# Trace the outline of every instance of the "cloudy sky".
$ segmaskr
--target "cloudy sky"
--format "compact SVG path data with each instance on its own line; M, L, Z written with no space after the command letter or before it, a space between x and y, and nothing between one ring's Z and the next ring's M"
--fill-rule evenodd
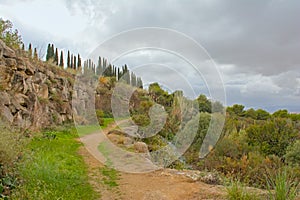
M300 112L300 28L299 24L300 14L300 1L290 0L254 0L250 1L230 0L226 1L220 0L200 0L194 1L168 0L160 1L134 0L130 1L120 0L54 0L50 1L38 0L0 0L0 17L11 20L22 35L25 44L32 43L42 51L49 42L53 43L60 49L69 49L75 53L79 52L85 58L104 41L123 31L144 27L160 27L175 30L193 39L201 45L215 62L223 80L226 93L227 104L241 103L248 107L263 108L272 111L283 107L293 112ZM153 58L157 64L148 73L148 78L144 75L146 79L154 78L168 80L180 83L180 78L171 75L165 70L181 62L165 54L147 50L125 56L116 62L120 65L121 61L133 66L139 66L153 62ZM201 86L204 81L191 75L188 79L189 84ZM159 66L167 66L167 67L160 70ZM194 91L207 93L199 89Z

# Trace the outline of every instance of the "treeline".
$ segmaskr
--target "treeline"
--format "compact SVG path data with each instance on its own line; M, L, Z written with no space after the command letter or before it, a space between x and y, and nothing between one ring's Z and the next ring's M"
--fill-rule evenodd
M32 45L33 44L29 43L27 51L27 55L28 57L33 59L38 60L39 58L36 46L33 50ZM25 51L25 46L23 42L22 45L21 49L25 52L26 50Z
M143 88L143 83L141 78L136 76L134 72L130 72L127 65L126 64L120 68L115 66L110 63L104 58L99 56L97 65L90 58L86 61L84 61L84 68L83 73L87 73L91 72L98 76L109 77L113 77L118 81L122 81L128 84L129 85L140 88Z
M96 64L90 59L84 61L82 67L82 60L80 54L75 55L68 50L67 54L67 58L66 69L72 69L76 70L85 74L92 73L98 76L111 77L115 77L117 81L122 80L126 83L135 87L143 88L143 83L141 78L136 76L134 72L130 72L126 64L121 68L115 66L110 63L106 59L99 56L98 63ZM54 44L48 44L47 52L46 57L46 61L54 64L63 68L65 67L64 57L63 50L60 51L60 57L58 48L54 48ZM35 51L36 53L36 48Z
M99 56L98 63L96 64L90 59L84 61L82 66L82 59L79 53L75 55L68 50L67 53L67 60L66 65L64 59L64 54L63 50L58 50L58 48L55 48L54 44L48 44L46 55L46 62L52 63L64 69L72 69L81 72L85 74L88 73L92 73L98 76L109 77L115 77L117 81L122 81L134 87L143 88L143 83L141 78L136 76L134 72L130 72L126 64L120 68L115 66L110 63L104 58ZM26 51L24 43L22 43L21 48L25 52L28 57L38 60L40 59L37 52L37 48L32 49L32 44L30 43Z
M46 60L47 62L51 62L60 67L64 68L65 64L64 59L64 54L62 49L59 54L58 48L56 48L55 49L54 44L48 44L46 56ZM68 69L81 70L82 68L82 60L80 54L75 55L68 50L67 55L67 59L66 68ZM60 56L58 55L60 54Z
M277 111L272 114L266 111L267 110L259 109L256 110L252 108L245 110L245 106L244 105L236 104L235 105L228 107L227 108L227 113L233 117L242 117L249 118L255 120L267 120L271 118L288 118L294 121L296 121L300 120L300 114L294 113L289 113L288 110L284 109L277 110Z

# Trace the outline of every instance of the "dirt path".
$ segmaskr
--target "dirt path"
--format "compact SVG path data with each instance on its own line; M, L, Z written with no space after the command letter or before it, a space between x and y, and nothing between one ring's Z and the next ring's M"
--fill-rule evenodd
M101 194L101 199L106 200L113 200L117 199L128 200L181 200L215 199L224 199L225 191L223 187L219 186L214 186L205 184L198 181L196 182L179 173L175 170L166 169L145 173L129 173L119 172L121 178L117 181L119 186L114 188L108 188L103 182L103 175L100 170L105 167L100 161L105 159L106 156L101 153L98 149L99 144L103 141L105 136L102 134L97 133L83 136L81 140L85 147L81 148L80 152L88 166L90 181L95 190ZM102 131L105 135L111 130L115 128L116 124L112 124Z

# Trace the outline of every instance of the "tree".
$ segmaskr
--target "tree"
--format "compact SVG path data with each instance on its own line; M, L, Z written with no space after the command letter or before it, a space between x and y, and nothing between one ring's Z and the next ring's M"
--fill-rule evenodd
M208 99L207 98L204 94L201 94L197 99L199 106L199 112L206 112L211 113L212 111L212 104L210 100Z
M9 20L3 20L1 17L0 20L0 39L4 41L6 45L15 49L19 49L22 43L22 39L20 35L19 34L17 29L14 30L12 29L13 25Z
M74 68L76 71L77 67L77 63L76 56L74 56Z
M255 120L257 119L257 112L252 108L248 109L245 113L245 117L251 118Z
M60 57L60 61L59 66L63 68L64 66L63 53L63 51L61 51Z
M71 67L70 58L70 53L68 49L67 58L67 68L70 68Z
M143 83L141 78L139 76L137 79L137 87L143 89Z
M55 44L52 44L50 49L51 53L51 57L49 58L54 59L55 54L54 45Z
M79 53L77 57L78 58L78 62L77 66L78 64L78 69L81 69L82 65L81 67L82 63L81 65L81 58Z
M38 57L37 48L34 48L34 57L32 57L36 60L38 60Z
M72 53L71 55L70 68L73 69L74 68L74 64L73 60L74 58L72 57L74 57Z
M288 146L285 157L287 163L293 165L300 166L300 140L297 140L297 141L289 146Z
M131 85L134 87L138 86L137 85L137 81L136 76L132 71L131 76Z
M288 118L289 116L288 110L284 109L285 110L279 110L273 113L272 115L273 117Z
M224 107L222 103L218 101L216 101L212 103L212 112L224 113Z
M258 125L253 125L249 127L246 131L247 132L248 142L250 145L259 147L259 150L265 155L276 155L282 157L286 152L288 145L292 143L297 137L297 132L291 123L284 119L277 118L272 121L267 121L262 124Z
M47 49L46 58L46 62L47 60L48 62L51 57L51 45L49 42Z
M236 115L242 117L240 116L244 116L245 112L244 110L245 106L243 105L236 104L231 107L227 107L227 112L231 115Z
M256 112L257 118L257 120L267 120L270 116L270 114L266 111L262 109L258 109Z
M28 53L29 57L32 58L32 44L31 43L29 44Z
M58 49L56 48L54 57L54 61L55 65L58 65L58 59L59 61L58 54Z

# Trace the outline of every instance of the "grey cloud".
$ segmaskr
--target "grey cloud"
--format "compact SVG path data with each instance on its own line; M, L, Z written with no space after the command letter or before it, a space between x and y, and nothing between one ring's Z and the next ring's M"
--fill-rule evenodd
M80 46L86 54L91 46L95 47L109 37L122 31L139 27L162 27L174 29L184 33L193 38L204 47L220 67L220 71L224 76L224 80L227 92L228 104L241 103L255 107L263 106L272 109L279 106L288 107L294 110L300 111L299 103L300 87L300 36L300 28L299 24L300 14L300 1L265 0L265 1L258 0L246 1L234 0L188 1L172 0L161 1L157 0L151 1L128 1L122 0L118 1L100 0L63 0L71 13L83 13L89 19L81 38L81 43L73 44L69 41L59 41L57 43L75 46ZM159 61L172 66L177 64L173 61L169 63L162 57ZM14 3L19 1L0 0L2 4ZM190 80L197 86L198 80ZM173 46L180 46L175 40ZM193 50L189 50L189 54L194 54ZM124 41L121 46L128 45ZM155 76L152 72L148 75Z

